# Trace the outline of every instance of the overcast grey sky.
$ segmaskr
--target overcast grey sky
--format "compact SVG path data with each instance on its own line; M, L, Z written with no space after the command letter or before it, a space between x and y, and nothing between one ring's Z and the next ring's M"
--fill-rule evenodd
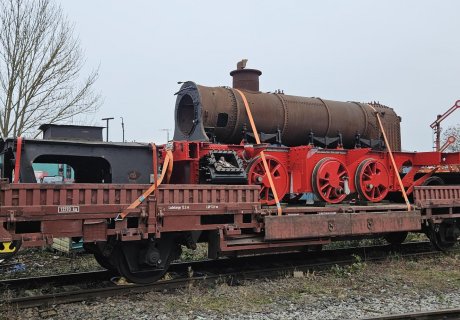
M460 96L460 17L460 1L191 1L113 1L91 0L69 1L60 0L60 4L73 23L86 55L88 69L100 66L100 77L96 85L106 99L95 119L97 124L103 125L99 118L112 116L116 118L111 124L111 141L121 141L120 115L125 119L127 140L164 143L167 135L159 129L174 128L174 115L175 93L179 87L177 81L191 80L208 86L231 85L229 73L243 57L249 59L248 67L262 70L261 91L283 89L286 94L320 97L333 100L366 102L375 100L394 108L402 118L402 143L405 150L429 151L432 146L432 132L429 126L438 113L446 111ZM460 110L445 122L444 127L460 122Z

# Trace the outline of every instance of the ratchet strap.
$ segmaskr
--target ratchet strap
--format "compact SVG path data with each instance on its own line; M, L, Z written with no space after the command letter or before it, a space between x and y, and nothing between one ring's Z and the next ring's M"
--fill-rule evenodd
M387 138L386 133L378 112L373 106L369 104L369 105L374 111L380 128L384 139L385 144L387 148L389 156L398 181L398 183L401 189L401 191L407 207L407 211L411 211L411 205L408 199L408 197L397 168L391 148Z
M274 184L271 172L270 172L266 158L263 149L260 153L264 168L268 178L270 186L272 190L277 209L278 215L282 215L282 210L276 190ZM246 98L242 91L238 89L233 89L238 92L242 98L245 107L251 126L255 139L257 144L261 144L260 140L255 124L253 117Z
M156 187L158 185L157 180L158 182L158 175L157 152L157 148L155 144L153 143L151 143L152 151L153 169L154 179L154 183Z
M17 137L17 140L15 161L14 178L13 183L17 183L19 182L20 170L20 165L22 150L22 137Z
M166 180L168 183L172 172L173 166L173 155L171 150L166 150L166 156L163 165L162 169L161 174L158 180L156 178L153 184L140 196L128 207L116 216L115 221L122 221L131 211L131 210L136 208L156 189L162 182L166 175ZM158 175L155 173L156 163L156 147L154 144L153 147L154 153L153 158L154 166L153 171L154 169L154 175Z

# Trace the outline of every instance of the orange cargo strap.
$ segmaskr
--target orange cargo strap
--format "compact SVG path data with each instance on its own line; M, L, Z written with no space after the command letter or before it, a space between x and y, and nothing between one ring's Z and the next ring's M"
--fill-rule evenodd
M407 211L411 211L411 205L408 199L408 197L397 168L396 165L391 148L391 146L389 145L385 130L384 129L380 116L378 112L373 106L369 104L369 105L374 111L380 128L382 132L385 144L388 150L388 151L393 168L399 184L403 196L407 207Z
M17 137L16 154L14 174L14 178L13 183L17 183L19 182L20 172L20 166L22 150L22 137Z
M260 154L264 167L266 173L269 181L270 187L272 190L276 204L277 210L278 215L282 215L282 210L272 177L272 175L269 169L265 155L263 149L260 153ZM257 144L261 144L260 140L255 124L253 117L246 98L242 91L238 90L240 89L235 89L241 96L249 119L254 136Z
M169 181L170 176L172 172L173 164L173 155L171 150L166 150L166 156L163 165L160 177L159 177L158 181L155 179L154 183L137 199L128 207L116 216L115 221L121 221L129 214L131 210L136 208L156 189L162 182L166 175L166 181ZM154 163L156 162L155 157L156 159L156 151L154 157ZM155 167L154 170L155 172Z
M158 173L157 148L155 144L153 143L151 143L152 151L153 169L153 173L154 183L156 187L158 185L157 180L158 182Z

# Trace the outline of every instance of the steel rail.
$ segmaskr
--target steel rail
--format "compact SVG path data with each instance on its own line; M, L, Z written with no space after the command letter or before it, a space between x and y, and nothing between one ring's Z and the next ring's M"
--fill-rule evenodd
M456 320L460 318L460 308L453 309L446 309L430 311L425 311L408 313L388 315L366 318L363 320L371 320L375 319L384 320L392 320L399 319L403 320L407 319L414 320L448 320L453 319L451 320Z
M236 259L223 258L216 260L204 260L174 263L170 265L168 272L177 273L187 272L190 268L194 270L229 267L254 265L273 262L272 260L279 261L280 256L285 261L291 261L311 259L326 258L330 256L338 257L359 254L366 260L368 254L377 251L383 251L387 252L396 249L389 245L377 245L375 246L367 246L330 249L314 252L301 252L270 254L247 256L243 256ZM49 283L59 282L64 283L80 283L83 281L101 281L109 279L117 273L106 270L95 270L86 272L68 273L31 277L6 279L0 280L0 288L5 287L11 288L29 286L37 286ZM430 245L429 241L422 241L418 242L410 242L400 245L396 250L403 251L428 250Z
M58 292L36 296L14 297L8 300L0 309L4 309L10 305L14 305L20 308L26 308L38 306L61 304L86 300L97 297L106 297L121 294L138 293L152 291L157 291L181 288L191 283L204 283L220 281L226 281L230 283L239 279L248 279L276 277L292 271L322 270L333 265L346 265L356 261L356 255L360 256L364 261L376 261L386 259L389 253L394 252L391 246L374 246L368 247L349 248L334 250L327 250L320 252L270 255L245 257L236 259L230 259L212 260L173 264L168 271L171 274L187 274L175 279L159 281L153 284L143 285L132 284L117 286L110 282L110 286L103 285L98 288ZM43 285L47 281L61 281L60 277L64 279L63 283L80 283L86 278L89 282L109 280L113 273L106 271L97 271L83 273L46 276L35 279L27 278L4 280L0 281L0 287L9 288L21 288L21 284L34 283ZM426 242L416 242L403 244L398 252L403 257L415 257L439 253L439 251L429 250ZM188 277L187 273L191 270L196 276ZM417 252L405 253L407 249ZM285 258L281 262L280 257Z

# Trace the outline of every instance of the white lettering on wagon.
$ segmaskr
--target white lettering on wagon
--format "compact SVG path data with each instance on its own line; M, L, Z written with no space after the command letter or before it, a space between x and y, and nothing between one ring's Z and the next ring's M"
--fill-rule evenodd
M190 209L190 206L186 205L170 205L172 206L168 206L168 210L186 210Z
M58 213L79 213L79 206L75 206L68 205L64 206L58 206Z
M206 209L217 209L220 207L217 205L206 205Z

